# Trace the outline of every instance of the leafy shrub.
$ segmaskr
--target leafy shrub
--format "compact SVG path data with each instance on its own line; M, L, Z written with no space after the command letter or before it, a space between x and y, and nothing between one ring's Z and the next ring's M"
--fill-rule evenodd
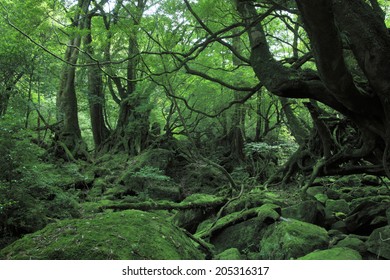
M44 155L45 151L31 141L31 133L23 129L21 124L11 120L2 118L0 122L0 195L0 249L17 238L26 233L30 233L42 228L49 222L54 219L70 218L79 216L77 200L75 196L70 195L59 188L46 183L46 177L52 177L51 172L58 172L58 169L47 168L52 165L42 162L41 157Z

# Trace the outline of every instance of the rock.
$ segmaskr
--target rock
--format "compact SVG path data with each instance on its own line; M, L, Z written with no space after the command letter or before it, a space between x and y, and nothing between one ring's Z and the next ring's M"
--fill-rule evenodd
M211 213L215 211L214 209L206 209L194 208L192 209L180 210L173 216L173 221L176 225L185 229L191 233L195 233L198 226L202 221L206 220ZM209 201L210 203L218 199L215 195L201 194L193 194L183 200L182 203L197 203L202 202Z
M335 222L335 223L331 225L331 229L341 231L339 232L345 233L347 232L346 227L346 225L344 221L339 221Z
M314 187L309 187L306 192L309 195L313 197L314 197L318 194L324 194L326 190L327 189L323 186L312 186Z
M366 240L366 245L369 252L373 253L377 256L386 259L390 260L390 227L389 225L374 230L367 241Z
M390 209L389 207L386 211L386 213L388 225L390 225Z
M346 214L350 212L349 205L344 199L336 200L329 199L326 201L325 210L326 214L327 212L334 213L341 212Z
M334 185L341 187L347 187L345 186L352 187L359 187L361 184L361 179L356 175L352 175L348 176L343 176L339 178L335 183L334 181Z
M320 250L313 252L310 253L302 257L298 258L298 260L361 260L362 258L358 251L345 247L336 247L338 248L333 248L324 250Z
M163 259L204 259L204 255L197 249L192 241L178 228L166 221L167 217L152 213L135 210L127 210L127 211L103 213L89 219L79 219L65 220L50 224L43 229L32 234L27 235L0 251L0 259L25 259L48 260L60 259L73 260L92 260L105 259L126 260Z
M325 209L325 218L327 222L327 224L332 224L336 222L341 218L338 218L342 215L343 217L347 216L345 215L350 212L349 205L344 199L335 200L331 199L326 200Z
M347 237L339 241L334 247L346 247L357 251L361 254L363 255L367 250L367 248L365 244L361 239L354 237L347 236Z
M330 188L326 190L325 195L329 198L335 200L337 200L341 198L342 194L340 192Z
M230 248L217 255L216 255L215 259L218 260L242 260L242 257L238 249L236 248Z
M378 176L368 175L364 175L361 181L361 182L363 185L374 186L379 186L380 184L380 180Z
M353 233L360 235L371 235L372 231L380 227L387 225L386 212L390 206L390 202L387 201L377 202L368 197L368 198L362 201L355 209L350 212L345 220L348 232Z
M274 223L280 216L280 207L273 204L265 204L261 206L238 212L232 213L221 218L216 222L211 231L207 227L204 232L200 231L196 235L200 237L210 236L210 242L215 246L217 253L233 247L238 249L241 251L257 251L262 234L262 230L270 224Z
M314 196L316 200L323 204L325 204L328 199L329 199L327 195L325 194L317 194Z
M212 243L215 247L216 252L221 252L225 250L234 246L236 248L240 251L256 251L262 235L262 231L267 225L262 222L259 218L253 218L248 220L228 227L215 234L215 236L211 238L210 243Z
M323 224L323 220L324 216L323 206L321 204L314 200L307 200L298 204L288 207L282 209L282 217L287 218L291 218L310 223L317 224Z
M381 188L380 186L377 190L377 194L380 195L390 195L390 191L388 187L386 186L382 186Z
M271 225L265 230L263 237L260 242L260 250L259 257L262 259L273 259L277 260L290 259L294 259L305 255L317 249L323 249L328 247L329 237L325 229L315 225L291 219L279 222Z

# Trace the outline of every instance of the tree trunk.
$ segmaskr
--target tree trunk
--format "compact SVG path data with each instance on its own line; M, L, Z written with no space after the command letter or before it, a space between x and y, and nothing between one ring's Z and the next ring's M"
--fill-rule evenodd
M66 155L68 158L72 156L74 157L85 156L86 152L86 148L81 136L81 132L78 119L78 109L75 84L76 72L76 66L79 55L79 48L81 44L81 35L76 34L74 38L70 39L65 55L66 64L64 65L60 81L60 88L57 95L57 119L62 122L60 128L57 141L61 142L60 148L66 147L68 151L56 150L59 154ZM73 21L73 25L81 30L85 27L85 21L81 15L86 15L88 11L90 0L79 0L78 3L79 10L76 14Z
M300 63L288 68L276 61L271 52L261 23L257 22L259 17L253 1L243 0L236 0L237 9L246 25L251 49L250 63L259 79L272 94L282 97L297 98L307 98L318 101L343 114L345 118L337 118L325 124L331 135L330 151L321 144L321 151L304 153L310 154L314 163L325 154L329 155L320 166L313 164L312 168L316 169L316 174L326 175L347 173L351 170L366 170L371 172L375 170L376 174L389 176L388 161L390 145L390 104L389 100L390 84L390 36L376 5L371 6L364 0L296 0L300 16L310 40L311 50L315 60L317 71L299 70ZM350 48L357 63L364 74L364 80L368 82L358 86L351 74L344 56L344 47ZM273 6L266 14L270 14L277 6Z
M88 67L88 99L90 112L91 124L95 148L97 152L101 147L102 143L106 140L110 133L106 125L104 117L104 106L105 100L103 90L103 85L102 74L101 70L98 65L92 65ZM84 39L84 43L86 47L88 53L87 58L87 62L94 64L95 62L89 56L93 57L94 53L95 53L92 44L91 24L92 16L88 16L86 25L89 32Z

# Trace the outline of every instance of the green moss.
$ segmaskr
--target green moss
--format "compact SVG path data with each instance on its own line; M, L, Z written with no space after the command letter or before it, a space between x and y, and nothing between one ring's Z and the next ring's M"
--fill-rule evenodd
M329 238L325 229L312 224L291 219L273 224L267 228L261 241L260 242L260 251L259 258L264 259L288 259L300 257L316 249L322 249L327 247Z
M316 200L323 204L325 204L328 199L328 196L325 194L317 194L314 196Z
M0 251L0 258L5 259L203 259L203 256L189 239L177 228L170 223L165 221L165 217L152 213L133 210L118 212L111 212L98 215L92 219L81 219L65 220L52 224L37 232L27 235Z
M345 247L356 250L357 251L360 253L363 253L367 251L367 249L365 243L361 240L355 237L351 237L347 236L346 238L338 242L335 246L336 247Z
M377 257L381 257L388 260L390 259L390 225L388 225L374 230L369 237L369 238L366 243L366 245L368 249L371 253L374 253Z
M329 249L316 251L308 254L302 257L298 258L298 260L361 260L362 258L360 254L356 251L352 249L344 247L336 247L338 248L333 248Z
M230 248L226 250L219 254L214 258L217 260L241 260L242 258L242 257L238 249L236 248Z

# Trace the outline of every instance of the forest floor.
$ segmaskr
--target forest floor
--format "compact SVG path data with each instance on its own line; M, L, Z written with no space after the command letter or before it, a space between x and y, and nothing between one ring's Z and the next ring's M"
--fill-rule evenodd
M1 201L1 259L330 259L390 259L390 195L389 182L375 176L363 175L317 178L303 196L299 182L292 182L285 186L270 186L266 190L242 168L237 167L231 174L238 188L234 189L229 181L219 169L204 162L191 162L169 150L161 149L150 149L135 157L130 158L123 154L105 155L92 162L49 162L39 161L27 166L23 179L8 187L1 185L7 199Z

